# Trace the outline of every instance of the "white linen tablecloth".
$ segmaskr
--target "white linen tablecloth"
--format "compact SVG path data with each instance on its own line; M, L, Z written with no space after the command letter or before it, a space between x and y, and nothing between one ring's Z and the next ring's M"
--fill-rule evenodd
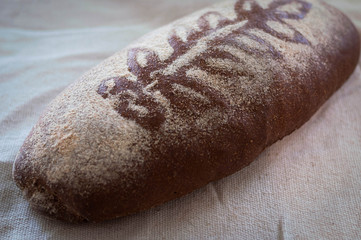
M215 182L189 195L144 212L131 216L96 224L71 224L48 218L31 209L12 180L11 175L12 165L16 154L25 138L45 107L59 92L93 66L139 37L155 28L212 3L217 0L198 0L168 1L164 0L130 1L110 0L102 1L90 0L66 1L48 0L0 0L0 239L292 239L361 239L361 63L349 80L304 126L267 149L248 167L231 176ZM361 0L334 0L329 2L344 11L361 30Z

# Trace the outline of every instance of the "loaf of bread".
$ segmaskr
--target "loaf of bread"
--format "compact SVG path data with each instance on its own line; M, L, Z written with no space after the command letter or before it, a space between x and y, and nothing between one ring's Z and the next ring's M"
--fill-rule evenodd
M52 101L33 128L17 155L13 170L14 179L32 205L49 214L68 221L100 221L127 215L144 210L189 193L213 181L234 173L249 164L268 146L294 131L307 121L317 110L350 76L358 61L360 49L359 35L352 23L338 10L318 0L239 0L220 3L183 18L150 33L96 66L71 85Z

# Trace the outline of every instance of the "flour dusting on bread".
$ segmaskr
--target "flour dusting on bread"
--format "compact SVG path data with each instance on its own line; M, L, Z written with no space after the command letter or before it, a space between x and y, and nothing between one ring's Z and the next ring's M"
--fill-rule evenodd
M100 205L107 203L105 209L99 209L100 219L105 219L108 213L114 217L131 213L185 194L191 190L247 165L266 147L294 130L307 120L341 83L349 72L350 65L345 67L336 59L348 57L339 53L345 44L342 38L332 37L342 32L348 39L354 34L354 30L346 18L339 12L317 0L237 0L216 4L167 25L143 37L89 71L52 101L22 147L14 170L15 178L21 188L33 188L38 180L47 185L46 191L39 190L27 192L34 204L43 206L56 215L56 208L80 218L92 219L91 212L99 210L81 204L77 199L90 199ZM110 206L121 198L131 210L113 211L112 207L122 209L121 204ZM117 199L111 199L111 191L115 192ZM137 202L146 197L150 202ZM334 76L344 76L340 80ZM169 187L175 185L176 191Z

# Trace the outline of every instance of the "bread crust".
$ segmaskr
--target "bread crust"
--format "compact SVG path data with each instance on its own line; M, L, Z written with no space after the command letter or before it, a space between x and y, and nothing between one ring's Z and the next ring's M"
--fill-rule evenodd
M248 165L268 146L288 135L307 121L319 108L351 75L359 59L360 47L359 34L349 19L337 10L323 2L312 0L299 0L249 1L239 0L218 4L176 21L145 36L86 73L57 97L48 107L30 133L15 160L13 172L14 180L35 207L56 217L70 222L89 221L96 222L127 215L144 210L189 193L213 181L232 174Z

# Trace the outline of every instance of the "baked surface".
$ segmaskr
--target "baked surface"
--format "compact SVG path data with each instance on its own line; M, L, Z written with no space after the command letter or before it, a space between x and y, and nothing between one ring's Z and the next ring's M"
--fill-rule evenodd
M359 38L357 32L346 17L326 4L314 1L275 1L267 5L268 1L250 2L238 1L222 3L196 13L153 32L105 61L87 73L55 99L44 113L21 149L14 166L14 178L33 204L51 214L70 221L84 220L99 221L136 212L186 194L212 181L231 174L247 165L266 147L301 126L351 74L358 60Z

